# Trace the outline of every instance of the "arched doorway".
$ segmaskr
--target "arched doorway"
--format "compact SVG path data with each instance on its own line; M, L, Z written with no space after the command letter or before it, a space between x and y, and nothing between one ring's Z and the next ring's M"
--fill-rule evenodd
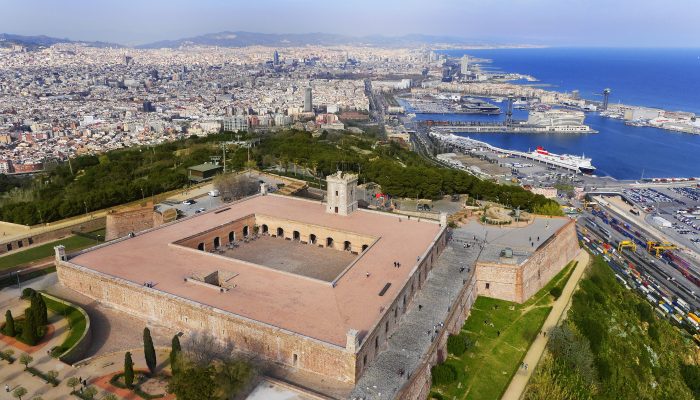
M214 238L214 248L216 249L220 247L220 239L218 236Z
M204 243L202 242L200 242L197 247L198 250L203 251L205 250Z
M315 234L310 234L309 239L309 243L312 244L316 244L317 240L317 238Z
M263 224L261 228L263 234L267 234L268 232L268 226L265 224Z
M362 248L362 252L365 252L363 251L367 250L368 246L367 244L363 244L361 250Z
M343 250L347 251L351 251L352 248L351 243L350 241L345 241L343 245Z
M228 237L229 243L231 243L235 241L235 232L231 231L230 233L229 231Z
M326 247L333 247L333 245L334 241L332 237L327 237L326 242Z
M277 229L277 236L280 237L284 238L284 232L283 228L279 227Z
M300 235L299 231L293 231L293 240L295 241L299 241L300 239Z
M248 237L249 233L249 228L246 224L243 228L243 235L244 237Z

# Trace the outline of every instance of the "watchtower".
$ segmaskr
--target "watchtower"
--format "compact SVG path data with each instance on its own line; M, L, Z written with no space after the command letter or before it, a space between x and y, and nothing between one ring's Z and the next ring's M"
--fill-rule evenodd
M327 203L326 212L346 216L357 209L356 192L358 176L354 174L349 174L339 171L335 174L326 177L327 185Z

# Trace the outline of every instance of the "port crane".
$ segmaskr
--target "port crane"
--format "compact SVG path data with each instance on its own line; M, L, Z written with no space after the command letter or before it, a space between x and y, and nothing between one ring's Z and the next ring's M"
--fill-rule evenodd
M659 259L662 253L668 250L672 250L677 249L677 246L669 242L665 242L647 241L647 252L654 254Z
M635 242L628 240L622 240L618 245L618 252L620 252L624 249L627 248L631 248L633 252L636 252L637 246Z

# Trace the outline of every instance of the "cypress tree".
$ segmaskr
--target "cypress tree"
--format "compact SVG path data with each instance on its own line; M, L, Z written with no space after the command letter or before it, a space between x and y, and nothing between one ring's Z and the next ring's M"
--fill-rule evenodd
M40 322L40 326L44 326L48 325L48 311L43 295L39 293L37 293L38 316L39 316Z
M177 366L176 367L178 357L181 352L181 347L180 343L179 338L176 334L172 339L171 349L170 356L170 363L173 374L176 372Z
M22 332L22 338L25 343L29 345L35 345L38 339L37 336L37 327L35 323L36 319L34 318L32 308L30 307L25 310L25 317L24 326Z
M39 327L43 326L42 322L41 315L40 295L36 291L32 294L30 306L31 312L31 317L33 320L33 324L35 328L35 332L38 332Z
M149 329L146 327L143 332L144 355L145 357L146 363L151 373L155 372L157 362L156 359L156 355L155 350Z
M4 330L4 334L13 338L16 334L14 320L12 314L10 310L7 310L5 315L6 317L6 322Z
M130 352L126 352L125 356L124 365L124 379L126 386L130 388L133 386L134 374L133 367L133 363Z

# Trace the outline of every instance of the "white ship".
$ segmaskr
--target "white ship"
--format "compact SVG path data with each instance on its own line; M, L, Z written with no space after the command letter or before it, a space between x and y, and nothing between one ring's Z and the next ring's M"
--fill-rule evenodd
M579 171L588 174L592 174L596 168L591 163L591 159L583 156L577 156L564 154L562 155L554 154L549 152L539 145L536 150L528 154L531 159L539 161L556 166Z

